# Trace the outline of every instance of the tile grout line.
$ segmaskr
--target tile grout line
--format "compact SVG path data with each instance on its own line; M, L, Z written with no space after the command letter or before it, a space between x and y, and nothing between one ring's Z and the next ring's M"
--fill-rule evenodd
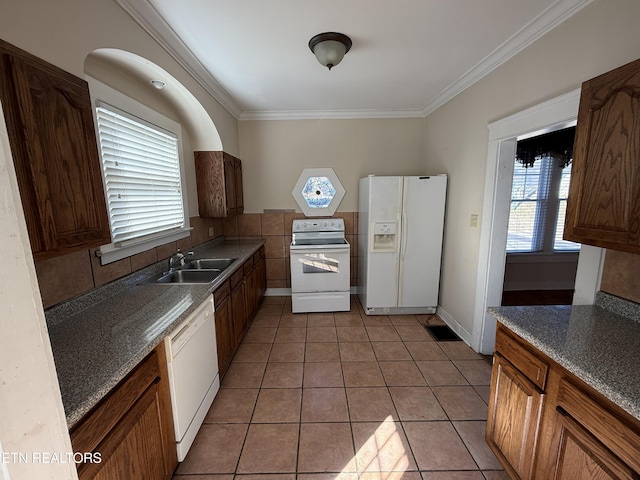
M259 398L262 391L266 389L264 383L266 376L266 371L269 363L279 363L270 361L276 341L277 334L279 328L287 328L280 326L286 311L286 302L282 306L275 333L269 345L269 350L264 370L261 377L256 398L245 434L236 465L234 474L239 475L238 470L240 462L246 446L251 425L255 425L262 424L258 422L254 423ZM373 353L375 361L384 381L384 387L387 394L391 401L395 416L405 437L408 449L413 457L416 467L416 472L421 472L411 445L408 438L403 421L398 413L396 402L391 394L390 388L394 385L389 385L380 365L386 360L380 360L373 346L374 341L372 341L363 318L364 313L357 308L352 312L351 310L347 313L357 313L367 336L368 340L361 343L367 343L370 347ZM486 478L476 460L471 453L468 446L460 436L457 428L453 425L453 421L445 409L439 398L435 394L431 385L428 381L423 372L418 366L417 361L414 356L407 347L407 341L400 334L397 329L398 326L405 326L401 324L397 325L389 320L399 338L399 341L408 353L411 360L410 361L420 374L421 378L425 381L425 385L433 395L438 405L444 413L446 420L433 420L433 422L440 422L444 421L449 422L455 432L457 437L462 443L477 467L477 469L468 471L478 471L482 476ZM343 353L340 348L340 344L350 342L339 342L335 314L333 314L333 328L336 335L335 345L336 345L342 378L342 389L344 394L347 411L347 420L351 434L351 442L354 453L354 460L356 471L356 480L361 473L356 456L357 455L355 433L353 427L353 423L362 423L353 421L351 412L349 398L347 394L347 386L344 369L346 363L343 359ZM307 362L308 345L307 334L309 326L307 317L304 342L294 342L303 344L302 361L302 374L300 404L300 409L298 417L298 436L295 469L294 475L298 476L305 473L313 473L311 472L299 472L302 422L303 407L305 395L305 366L309 363L328 363L326 362ZM479 398L486 404L484 400L477 391L475 387L463 373L446 351L443 351L444 355L466 382L466 386L470 386ZM291 424L295 422L265 422L268 424ZM411 385L399 385L399 387L405 387L414 388L421 387L424 385L417 385L412 387ZM332 421L324 421L322 422L310 422L313 423L343 423ZM362 388L373 388L375 387L358 386L354 386L353 389ZM400 362L408 360L397 360L389 359L388 362ZM317 342L322 343L332 344L335 342ZM322 387L308 387L311 388L324 388ZM369 422L367 419L361 422ZM412 420L406 420L408 424ZM321 324L315 326L326 326ZM326 472L316 472L319 473L328 473ZM421 420L414 420L417 422Z

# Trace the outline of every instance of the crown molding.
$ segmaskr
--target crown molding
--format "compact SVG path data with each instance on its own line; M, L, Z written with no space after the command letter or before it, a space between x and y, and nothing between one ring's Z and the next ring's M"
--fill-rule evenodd
M293 110L271 111L245 111L240 114L239 121L272 120L306 120L329 119L349 119L402 118L425 118L422 109L380 110L366 110Z
M202 64L182 40L166 22L156 9L146 0L115 0L119 5L179 64L182 68L232 115L237 119L241 113L241 109L237 103Z
M414 118L427 116L477 82L593 1L594 0L558 0L499 46L435 97L423 108L391 110L315 110L242 111L238 104L203 65L151 4L148 0L115 0L119 5L178 63L214 98L235 118L241 121L260 120L342 119L383 118Z
M558 0L525 26L518 31L449 86L428 103L423 110L423 115L427 116L519 53L540 38L593 1L594 0Z

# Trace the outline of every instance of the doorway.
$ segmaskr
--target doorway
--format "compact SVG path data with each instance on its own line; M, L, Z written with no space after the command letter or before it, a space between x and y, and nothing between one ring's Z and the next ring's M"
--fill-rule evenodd
M528 133L539 134L575 125L581 91L578 89L490 124L482 219L478 271L474 312L474 325L472 341L473 348L483 354L492 354L495 340L496 320L486 312L488 307L501 305L506 259L506 250L511 190L513 178L514 162L518 138ZM583 245L579 253L573 304L592 304L599 282L599 273L602 256L602 249Z
M574 125L540 134L528 134L517 138L516 150L512 180L506 249L505 270L501 305L571 305L573 297L580 245L563 239L564 224L571 171L575 130Z

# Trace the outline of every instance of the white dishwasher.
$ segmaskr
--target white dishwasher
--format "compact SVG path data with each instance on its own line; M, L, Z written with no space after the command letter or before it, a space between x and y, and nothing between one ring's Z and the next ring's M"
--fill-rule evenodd
M183 461L219 389L220 384L218 370L213 298L211 295L178 327L174 333L165 339L171 396L177 447L178 461Z

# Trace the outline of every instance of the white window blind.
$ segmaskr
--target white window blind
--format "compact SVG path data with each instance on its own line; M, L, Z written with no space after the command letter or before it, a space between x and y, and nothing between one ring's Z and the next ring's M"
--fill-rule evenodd
M551 178L549 168L550 158L544 158L535 162L533 166L525 169L519 162L515 163L512 188L511 207L508 229L507 252L534 252L543 250L544 234L544 227L547 218L550 182Z
M96 112L107 199L113 243L118 246L138 240L155 236L184 227L184 214L178 150L178 138L173 134L125 113L109 105L99 102Z
M571 173L571 165L561 168L552 157L546 157L536 160L533 166L526 168L516 160L514 167L511 202L511 207L508 226L507 253L523 253L565 251L579 251L580 245L576 243L563 240L563 234L569 185Z
M563 234L566 215L567 201L569 190L571 171L571 165L569 165L562 170L558 195L558 210L553 249L556 251L574 251L579 250L580 246L578 243L572 242L567 240L563 240Z

